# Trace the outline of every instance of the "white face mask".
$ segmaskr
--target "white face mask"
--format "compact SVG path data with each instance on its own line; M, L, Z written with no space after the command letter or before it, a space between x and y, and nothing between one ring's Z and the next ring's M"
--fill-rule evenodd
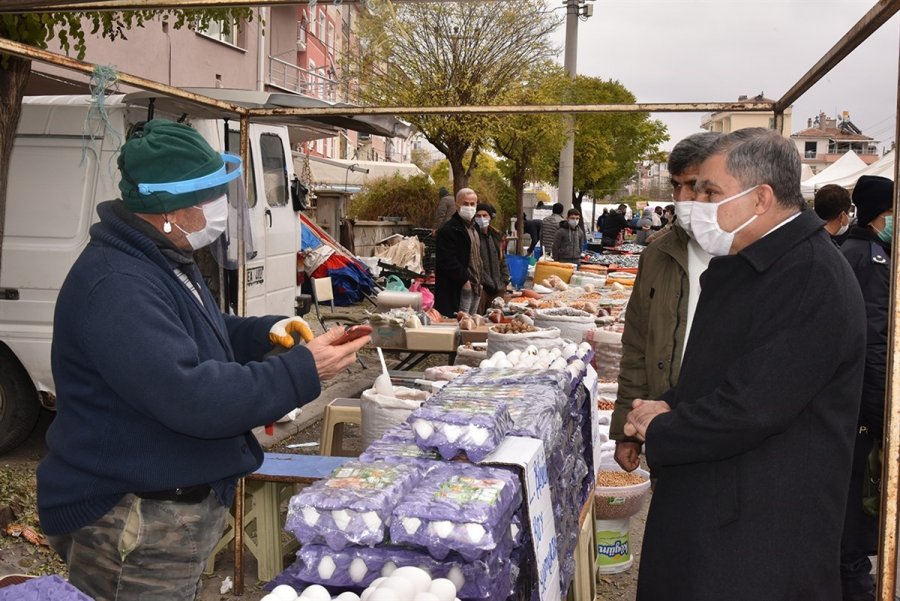
M578 225L578 220L576 219L569 219L568 222L569 226L573 229L575 229Z
M848 221L840 227L834 235L834 237L839 237L845 234L848 230L850 225L849 219L848 217Z
M695 202L691 212L691 225L693 236L701 247L712 256L723 256L729 254L735 235L755 220L758 216L755 215L731 232L727 232L721 229L718 222L717 213L720 206L744 196L759 187L756 185L750 188L716 203L709 203Z
M203 212L206 222L205 226L200 230L193 232L187 232L176 224L174 224L185 236L189 244L194 250L198 250L212 243L225 231L227 224L228 209L227 198L225 195L199 206L191 207Z
M478 226L483 229L488 227L490 224L491 219L488 217L477 217L475 220Z
M693 236L691 225L691 217L692 209L696 202L694 201L675 201L675 213L677 217L677 223L689 236Z
M461 206L458 210L459 215L466 221L469 222L472 220L475 215L476 211L476 207L472 206Z

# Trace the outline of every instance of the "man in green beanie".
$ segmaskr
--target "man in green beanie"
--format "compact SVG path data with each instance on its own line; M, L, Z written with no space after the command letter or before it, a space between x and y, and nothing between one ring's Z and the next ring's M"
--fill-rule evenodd
M310 334L301 319L277 316L245 318L222 314L194 262L192 252L215 241L227 226L227 186L240 184L240 159L215 152L200 135L188 126L156 119L145 124L124 145L119 158L121 198L98 205L99 222L90 228L91 241L73 266L60 291L55 311L51 364L57 389L57 415L47 434L48 453L38 468L38 508L43 530L68 565L71 583L98 601L141 599L145 601L188 601L196 598L202 569L222 533L239 477L257 470L264 454L250 429L271 422L320 395L320 382L346 369L368 337L333 347L343 330L336 328L304 345L293 345L292 332ZM294 347L284 353L266 356L277 344Z

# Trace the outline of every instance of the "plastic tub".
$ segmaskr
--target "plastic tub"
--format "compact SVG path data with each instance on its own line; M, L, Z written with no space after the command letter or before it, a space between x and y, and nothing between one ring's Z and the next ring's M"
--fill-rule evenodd
M506 256L510 277L511 283L516 289L520 289L524 286L528 271L529 263L529 257L517 255L507 254Z
M645 470L638 468L631 473L642 476L643 482L628 486L601 486L599 474L594 499L596 518L603 520L613 520L627 518L639 512L649 492L650 486L649 473ZM605 464L600 466L598 472L615 472L626 473L617 466Z
M597 574L608 574L621 572L630 568L633 563L633 555L630 549L629 533L630 529L630 518L611 520L595 519L596 561Z

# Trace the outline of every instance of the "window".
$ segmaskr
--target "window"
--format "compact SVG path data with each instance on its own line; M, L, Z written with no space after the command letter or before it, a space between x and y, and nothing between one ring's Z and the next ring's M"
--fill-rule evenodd
M249 166L244 166L243 175L249 187L247 195L247 203L248 207L255 207L257 202L255 182L255 171L252 169L253 161L252 149L250 149L248 159ZM240 154L240 132L235 130L229 130L228 135L228 152L238 155Z
M305 17L297 22L297 39L298 45L303 45L305 48L306 41L307 27L307 23Z
M334 51L334 45L335 29L333 23L328 22L327 27L327 36L326 41L327 51L333 53Z
M814 141L806 141L804 147L804 158L811 159L815 159L817 152L817 143Z
M282 139L276 134L271 134L260 135L260 148L261 152L265 194L268 205L275 207L285 206L288 201L288 187L286 161Z
M323 67L319 67L317 72L318 78L318 97L323 98L326 96L326 80L325 71Z
M305 93L309 96L315 96L316 84L316 66L314 60L308 60L308 79L309 85Z
M242 40L239 39L239 31L237 26L233 21L230 25L226 25L225 21L221 20L211 20L205 29L197 30L201 34L231 45L240 46Z
M326 14L324 10L320 9L318 13L317 34L318 39L323 40L326 33Z

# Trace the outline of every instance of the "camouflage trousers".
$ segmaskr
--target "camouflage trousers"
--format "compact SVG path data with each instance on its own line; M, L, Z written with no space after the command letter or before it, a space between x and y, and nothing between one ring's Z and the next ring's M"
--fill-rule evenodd
M49 537L50 546L59 553L68 565L70 583L97 601L194 601L199 591L201 573L214 547L223 533L227 511L211 492L205 500L198 503L184 503L143 499L129 493L111 510L96 522L66 535Z

